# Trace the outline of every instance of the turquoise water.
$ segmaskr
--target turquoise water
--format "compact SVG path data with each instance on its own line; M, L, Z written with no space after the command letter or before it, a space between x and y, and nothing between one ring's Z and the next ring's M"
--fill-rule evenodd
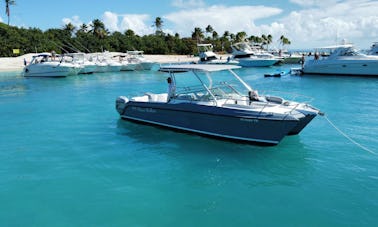
M322 117L315 118L300 135L287 137L278 146L264 147L218 140L129 122L120 120L114 106L116 97L120 95L132 96L142 94L146 91L166 92L166 74L153 71L97 74L56 79L38 78L25 79L17 73L0 73L0 226L252 226L273 225L304 226L374 226L378 221L378 156L360 148L345 138ZM237 72L256 89L286 91L313 97L312 104L324 111L330 120L345 133L357 142L374 152L378 153L378 78L370 78L327 76L287 76L280 78L264 78L262 74L291 67L282 68L242 69Z

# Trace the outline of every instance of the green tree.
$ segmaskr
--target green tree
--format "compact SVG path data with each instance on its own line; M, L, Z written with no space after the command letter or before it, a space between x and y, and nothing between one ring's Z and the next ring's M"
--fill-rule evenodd
M212 31L212 36L213 40L215 40L219 39L219 36L217 32L216 31Z
M245 40L247 36L246 32L242 31L243 32L239 32L236 34L235 41L237 42L241 42L245 41Z
M291 44L290 40L283 35L281 35L279 41L280 39L280 43L283 49L284 44L285 45L290 45Z
M158 35L163 35L162 29L163 23L163 19L162 21L161 17L156 17L154 23L153 27L154 25L156 29L155 34Z
M96 37L101 39L105 38L108 34L108 32L105 28L105 26L103 22L102 21L98 19L94 19L92 22L92 30L90 32L96 36Z
M210 25L208 25L205 29L205 30L209 37L209 33L210 35L214 30L212 26Z
M196 43L201 43L201 42L204 37L204 35L202 29L198 27L195 27L193 32L192 33L192 39L196 40L198 42Z
M68 23L65 25L64 24L63 30L67 31L69 33L70 37L71 37L75 29L76 29L74 25L70 22Z
M88 32L88 25L84 23L81 25L80 26L80 27L78 31L85 33Z

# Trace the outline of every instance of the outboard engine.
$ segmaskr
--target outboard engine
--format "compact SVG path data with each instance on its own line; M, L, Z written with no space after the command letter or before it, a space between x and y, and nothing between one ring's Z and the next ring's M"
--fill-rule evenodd
M123 114L124 112L124 110L126 106L129 101L127 97L123 96L121 96L117 98L116 101L116 109L119 114Z

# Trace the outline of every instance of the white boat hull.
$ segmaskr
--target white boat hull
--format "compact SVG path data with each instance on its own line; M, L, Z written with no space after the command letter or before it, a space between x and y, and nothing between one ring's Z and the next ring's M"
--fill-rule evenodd
M78 74L81 68L62 64L55 64L41 63L39 64L34 64L26 66L24 70L24 76L27 77L64 77Z
M310 60L304 65L303 72L309 74L324 74L347 75L355 75L378 76L378 58L375 60L340 60L336 61L318 60Z
M266 67L273 66L279 60L273 59L268 59L250 58L241 58L236 60L240 61L239 62L239 66L246 67Z

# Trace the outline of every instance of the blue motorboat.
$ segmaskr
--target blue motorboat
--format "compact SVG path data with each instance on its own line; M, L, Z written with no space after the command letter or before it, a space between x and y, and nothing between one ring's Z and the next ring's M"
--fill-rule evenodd
M234 70L241 66L229 65L183 64L179 65L160 66L160 71L169 73L170 89L168 93L146 93L140 96L130 98L123 96L116 98L116 108L122 119L145 123L211 136L242 141L263 143L272 145L277 144L287 135L298 133L321 111L305 103L290 101L274 96L261 96L237 75Z

